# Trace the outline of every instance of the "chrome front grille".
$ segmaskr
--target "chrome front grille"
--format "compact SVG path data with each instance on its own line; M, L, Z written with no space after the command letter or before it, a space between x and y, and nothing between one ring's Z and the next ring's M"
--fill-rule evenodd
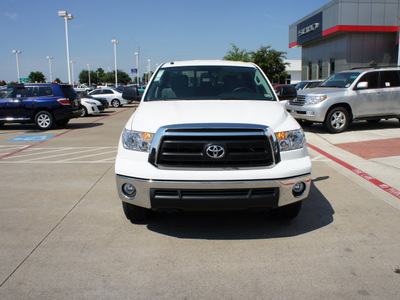
M279 162L280 158L278 145L274 134L269 132L268 127L258 125L238 124L188 124L186 125L176 125L164 127L156 133L149 158L149 162L161 168L239 168L270 167ZM214 146L222 147L225 152L216 158L207 151Z
M290 105L299 106L303 106L305 104L305 100L306 96L302 95L298 95L297 98L293 99L289 101Z

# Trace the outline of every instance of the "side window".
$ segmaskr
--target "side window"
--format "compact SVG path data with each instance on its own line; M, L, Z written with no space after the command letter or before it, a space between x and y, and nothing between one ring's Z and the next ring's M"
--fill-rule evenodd
M99 90L93 90L95 91L91 92L91 95L94 95L101 94L101 91Z
M382 71L381 74L381 87L384 88L394 87L398 87L400 86L399 73L398 71Z
M39 87L39 89L38 96L40 97L47 96L51 96L53 95L53 91L52 87Z
M16 97L18 98L22 98L35 96L34 94L35 88L33 87L27 87L23 88L18 88L16 91Z
M107 89L103 89L101 93L102 94L113 94L113 92L112 91Z
M360 82L368 82L368 89L378 88L378 77L379 73L377 72L369 72L371 73L364 74L359 81Z

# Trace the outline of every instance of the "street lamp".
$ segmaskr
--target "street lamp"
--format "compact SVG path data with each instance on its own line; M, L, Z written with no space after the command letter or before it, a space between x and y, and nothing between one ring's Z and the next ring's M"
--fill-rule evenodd
M110 41L112 42L111 43L115 44L114 45L114 51L115 67L115 84L116 88L118 86L117 71L117 61L116 50L116 46L119 42L118 40L114 39Z
M50 82L52 82L52 75L51 60L54 58L50 56L46 56L46 57L49 61L49 68L50 78Z
M73 19L73 18L72 14L67 13L67 11L58 11L58 14L59 16L64 18L65 20L66 41L67 58L68 76L68 82L70 85L71 81L70 65L69 52L69 47L68 28L68 21Z
M87 64L88 69L88 73L89 87L91 86L90 70L90 64Z
M75 83L74 78L74 66L73 68L74 63L76 62L71 60L70 63L71 63L72 71L72 85L76 84Z
M151 65L150 67L151 60L149 59L148 59L148 77L147 82L149 82L150 78Z
M22 53L21 51L17 50L11 50L13 51L11 52L16 54L16 58L17 72L17 78L18 76L17 82L19 83L20 76L19 69L19 64L18 55Z
M135 52L136 59L137 73L137 84L139 87L139 52Z

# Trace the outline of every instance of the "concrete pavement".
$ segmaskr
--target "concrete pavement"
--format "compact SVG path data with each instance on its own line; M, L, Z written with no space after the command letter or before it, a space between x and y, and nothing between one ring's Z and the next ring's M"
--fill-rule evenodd
M133 225L125 219L115 188L113 164L118 139L124 124L135 108L123 108L109 113L107 118L94 117L73 120L67 129L59 129L46 133L60 136L41 143L7 141L18 136L44 134L29 126L5 126L0 131L0 167L1 173L0 194L0 299L278 299L396 299L400 298L400 242L400 199L336 161L342 161L396 189L400 188L398 180L398 156L367 159L343 149L340 144L370 140L388 140L400 137L399 122L386 121L376 125L353 124L347 132L336 135L327 134L320 125L315 125L306 130L313 164L313 183L310 197L305 201L300 216L291 222L283 222L265 214L223 213L157 214L147 225ZM320 149L333 157L335 161L313 149Z

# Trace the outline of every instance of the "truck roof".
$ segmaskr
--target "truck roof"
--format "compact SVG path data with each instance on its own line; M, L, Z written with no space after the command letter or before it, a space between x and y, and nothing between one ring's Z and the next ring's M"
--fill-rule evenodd
M188 60L184 61L173 61L162 64L162 68L174 67L189 66L226 66L247 67L256 67L255 63L237 61L217 60Z

